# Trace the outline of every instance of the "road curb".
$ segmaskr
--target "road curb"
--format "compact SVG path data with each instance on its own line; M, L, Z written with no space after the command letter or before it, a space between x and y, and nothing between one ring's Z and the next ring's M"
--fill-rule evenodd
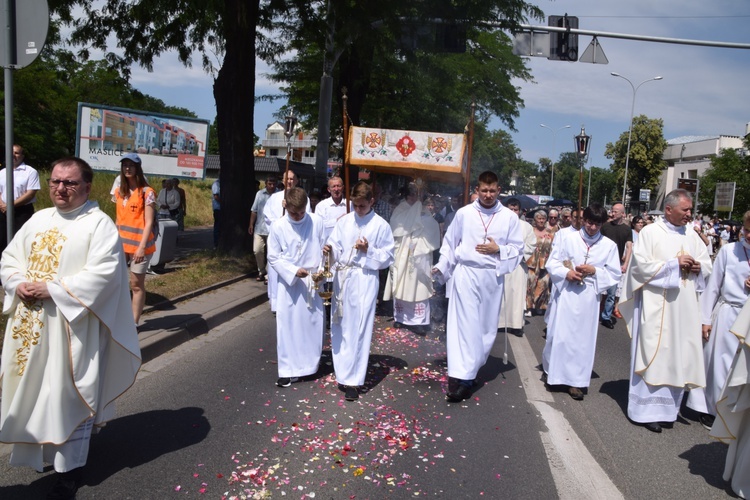
M230 320L268 301L265 288L261 293L244 295L234 299L228 298L227 301L207 312L190 314L190 305L184 304L185 319L159 329L139 333L139 343L141 351L142 361L146 363L190 340L204 334ZM171 306L177 303L186 301L207 293L216 291L242 281L249 276L244 275L190 293L173 300L163 302L151 307L149 313L157 313L169 310L173 312L176 308ZM150 319L144 314L144 319Z

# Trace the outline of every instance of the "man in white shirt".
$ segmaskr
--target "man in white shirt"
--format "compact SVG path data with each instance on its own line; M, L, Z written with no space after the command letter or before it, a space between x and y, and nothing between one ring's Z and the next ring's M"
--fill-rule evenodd
M257 191L251 210L251 215L248 229L248 233L253 236L253 251L258 269L258 275L255 281L265 281L267 272L266 257L266 244L269 233L269 229L263 216L263 212L267 201L276 190L277 179L275 175L269 175L265 180L265 189Z
M13 189L14 193L13 200L13 235L17 232L24 223L30 219L34 212L33 204L36 200L35 196L40 187L39 177L36 170L24 162L24 149L16 143L13 147ZM6 185L6 171L4 167L0 172L0 233L0 253L7 247L7 215L8 191Z
M314 212L324 220L325 230L325 240L330 236L337 221L343 216L347 214L347 201L343 196L344 185L341 177L331 177L328 181L328 191L331 196L319 202Z

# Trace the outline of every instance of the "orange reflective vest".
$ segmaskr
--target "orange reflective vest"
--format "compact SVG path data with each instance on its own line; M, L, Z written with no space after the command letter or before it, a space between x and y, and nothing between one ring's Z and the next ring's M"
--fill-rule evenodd
M115 193L116 209L117 222L116 223L120 237L122 241L125 253L132 254L136 252L142 240L145 223L145 198L150 193L155 193L151 187L147 186L143 188L139 188L132 192L128 198L123 199L117 189ZM152 228L145 250L146 255L154 253L156 249L155 243L156 239L155 232ZM154 220L154 224L158 224L158 221Z

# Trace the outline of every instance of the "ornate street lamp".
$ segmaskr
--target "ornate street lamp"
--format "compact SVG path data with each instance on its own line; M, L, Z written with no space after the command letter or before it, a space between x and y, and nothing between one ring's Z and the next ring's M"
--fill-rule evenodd
M591 139L592 136L586 135L583 123L580 134L574 137L577 155L580 167L579 181L578 212L580 216L582 205L583 171L583 167L588 156Z
M554 129L544 124L540 124L541 127L548 129L553 132L553 154L551 166L550 196L552 199L553 197L554 171L556 151L556 137L557 133L561 130L566 129L571 127L570 125L566 125L561 127L557 129Z

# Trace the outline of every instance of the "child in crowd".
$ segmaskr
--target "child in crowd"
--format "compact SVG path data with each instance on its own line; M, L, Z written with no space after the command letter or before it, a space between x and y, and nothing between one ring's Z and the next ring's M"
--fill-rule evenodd
M354 211L340 218L324 248L326 254L331 253L336 269L334 285L334 299L332 307L331 340L335 375L340 388L344 390L346 400L351 401L358 399L358 387L364 384L369 355L379 283L379 270L388 268L393 263L394 241L389 224L372 210L374 201L372 188L366 182L359 182L353 187L351 195Z
M324 232L323 221L318 216L306 212L308 199L304 189L293 187L285 191L286 214L271 224L267 241L268 261L278 275L277 306L280 313L276 315L279 387L288 387L300 377L317 373L322 351L324 332L324 307L311 276L321 265Z

